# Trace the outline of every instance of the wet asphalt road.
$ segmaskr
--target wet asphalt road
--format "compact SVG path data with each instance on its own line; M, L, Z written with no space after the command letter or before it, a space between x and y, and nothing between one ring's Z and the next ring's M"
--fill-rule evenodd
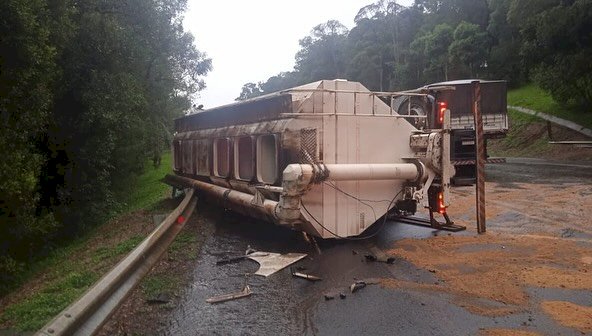
M496 164L487 166L486 173L486 180L501 183L524 183L547 184L559 185L567 183L573 183L592 184L592 161L584 162L564 162L525 158L507 158L507 164ZM592 155L592 148L589 153Z
M532 310L501 317L487 317L473 314L451 303L450 294L415 290L384 288L380 285L370 285L353 294L349 292L348 286L357 279L394 278L422 283L438 283L438 278L426 270L418 268L402 259L397 259L393 265L364 261L364 254L385 252L399 238L428 238L439 232L428 229L388 221L377 237L364 241L325 241L320 243L321 255L303 239L302 234L215 209L201 202L197 211L200 215L200 229L206 237L201 254L195 262L193 282L167 320L165 327L159 333L170 335L393 335L471 335L479 333L480 328L514 328L527 327L546 334L579 335L575 330L563 327L544 314ZM578 163L573 165L529 159L510 159L508 164L488 166L487 179L511 186L515 183L583 183L592 184L592 164ZM292 277L288 268L266 278L251 275L247 281L254 293L251 297L214 305L204 302L208 297L240 290L245 280L244 274L255 272L259 265L251 260L217 267L215 262L225 256L241 255L249 246L259 251L308 253L308 257L296 264L306 267L306 272L320 276L324 280L314 283ZM533 288L528 293L535 299L566 299L586 305L592 302L592 292ZM323 298L326 293L337 294L335 299L327 301ZM340 299L338 293L346 293L346 299ZM487 302L493 306L500 303Z

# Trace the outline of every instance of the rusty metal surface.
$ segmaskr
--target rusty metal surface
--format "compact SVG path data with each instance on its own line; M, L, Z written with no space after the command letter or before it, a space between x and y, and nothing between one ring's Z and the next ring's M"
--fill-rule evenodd
M254 122L246 124L239 124L193 130L190 130L182 132L178 132L175 137L176 140L185 140L210 139L222 137L235 137L261 134L280 133L285 130L290 121L285 119L275 119L273 120L267 120L259 122Z
M309 129L300 129L300 147L298 161L299 163L303 163L316 164L320 161L318 160L317 147L318 149L317 140L317 129L307 128Z
M483 128L483 121L481 112L482 104L482 95L480 81L473 82L474 96L474 109L475 131L476 157L477 162L476 167L476 206L477 228L478 233L482 234L486 232L485 193L485 162L486 158L484 137Z
M249 216L267 221L273 223L277 223L277 219L275 213L278 202L266 198L261 205L254 205L254 195L216 185L188 178L174 175L167 175L163 181L168 184L174 186L182 186L188 188L194 188L204 195L207 200L217 204L227 209Z
M219 107L207 110L203 112L179 118L175 120L175 130L178 132L184 132L209 128L215 128L228 126L245 124L267 120L278 119L281 113L292 113L292 96L289 94L278 94L270 96L259 98L238 103Z

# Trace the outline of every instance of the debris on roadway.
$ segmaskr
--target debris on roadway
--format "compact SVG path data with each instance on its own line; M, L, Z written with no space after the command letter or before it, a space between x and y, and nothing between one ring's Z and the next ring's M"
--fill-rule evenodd
M260 268L253 274L267 277L281 270L302 259L307 256L307 254L297 253L291 253L283 254L267 252L253 252L247 256L247 258L255 261L260 264Z
M366 254L364 257L367 262L383 262L388 264L392 264L394 263L396 259L393 257L381 258L383 257L378 257L372 254Z
M367 286L366 282L362 281L355 281L350 287L350 292L353 293L354 293L359 290Z
M252 292L249 286L247 285L246 284L240 292L231 293L217 296L211 297L206 300L206 302L211 303L219 303L223 302L242 298L250 296Z
M296 277L308 280L314 282L322 280L320 277L313 275L300 272L297 271L293 268L291 268L291 273L293 277Z

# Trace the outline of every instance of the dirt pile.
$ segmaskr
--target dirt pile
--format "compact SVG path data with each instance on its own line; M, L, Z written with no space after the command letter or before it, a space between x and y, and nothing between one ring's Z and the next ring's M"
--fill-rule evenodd
M479 335L484 336L540 336L541 334L535 332L517 329L483 329L479 334Z
M550 315L561 324L577 329L583 332L592 332L592 307L587 307L574 304L569 302L559 301L546 301L542 303L542 307L545 312Z
M487 205L486 216L487 221L495 227L497 232L511 233L544 232L556 235L562 229L569 230L563 234L568 236L579 232L592 235L592 218L586 214L592 207L592 184L574 184L554 185L521 183L503 184L492 182L486 182L486 189L487 193L486 198ZM475 212L475 192L473 187L453 188L453 202L448 211L449 215L459 224L474 228L476 219Z
M397 242L389 252L433 273L439 280L435 283L415 283L396 280L385 280L384 284L388 286L412 288L449 293L453 295L455 303L473 313L486 316L501 316L523 311L533 304L525 287L541 287L592 290L592 265L588 262L592 255L592 244L559 238L536 235L509 235L489 234L478 236L441 236L430 239L405 239ZM570 327L575 326L582 331L587 322L581 321L590 307L582 307L582 313L572 315L576 322L557 318L560 323ZM544 311L553 312L554 305Z

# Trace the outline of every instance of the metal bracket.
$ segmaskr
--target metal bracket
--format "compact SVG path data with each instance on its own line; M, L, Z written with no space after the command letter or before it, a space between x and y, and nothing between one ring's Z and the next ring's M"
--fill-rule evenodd
M254 196L251 202L251 204L255 205L256 206L263 207L265 199L264 195L258 190L260 189L256 189L255 192Z
M414 192L413 198L418 202L423 200L423 205L426 206L428 205L428 190L429 188L432 184L435 178L435 174L432 170L427 170L428 178L426 182L424 184L422 188Z
M466 227L454 224L450 219L446 213L444 216L446 223L439 223L433 216L433 214L430 210L430 219L423 218L414 216L395 216L391 219L407 224L408 224L441 230L453 232L457 232L461 231L466 230Z

